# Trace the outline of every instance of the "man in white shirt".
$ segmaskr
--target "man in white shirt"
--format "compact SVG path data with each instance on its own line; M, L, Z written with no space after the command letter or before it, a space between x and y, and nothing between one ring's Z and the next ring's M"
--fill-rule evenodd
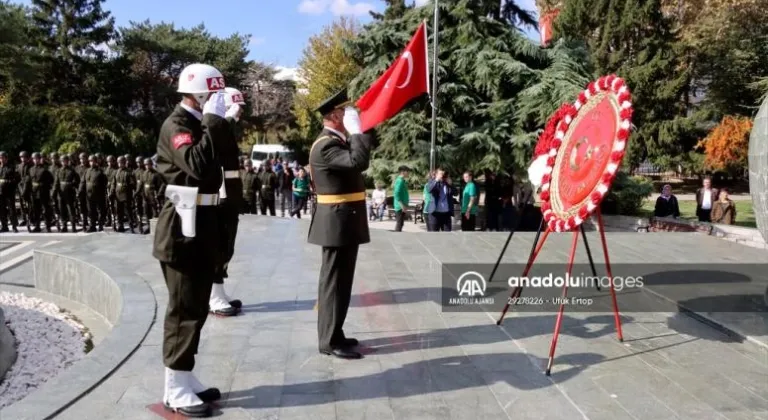
M719 194L717 189L711 187L711 178L706 176L703 180L703 186L696 193L696 201L697 203L696 214L700 222L711 222L711 213L713 204L717 199Z
M376 189L373 191L371 201L369 207L369 220L374 220L372 219L378 218L380 221L383 220L384 213L386 209L386 191L381 183L377 181L376 185Z

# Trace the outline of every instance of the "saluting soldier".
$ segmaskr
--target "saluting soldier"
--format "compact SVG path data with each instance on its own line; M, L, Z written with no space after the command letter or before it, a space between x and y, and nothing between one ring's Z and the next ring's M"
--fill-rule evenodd
M55 179L54 188L59 199L60 219L60 230L65 233L68 232L67 226L67 222L71 222L72 230L75 234L77 230L75 221L76 215L75 205L77 200L77 195L80 185L80 178L76 171L70 165L70 157L65 154L60 157L61 167L57 172Z
M224 179L221 187L225 197L220 200L218 219L222 236L221 250L222 250L220 266L214 279L209 304L209 309L213 314L221 316L235 316L242 307L242 302L237 299L230 299L224 288L224 278L228 278L228 265L234 254L235 243L239 219L239 212L242 205L243 195L243 185L239 175L239 160L240 153L236 136L237 123L242 113L241 106L245 105L244 96L239 90L228 87L225 90L225 104L227 108L226 118L230 127L230 135L221 142L218 146Z
M365 185L362 172L368 168L371 150L374 146L375 138L373 133L362 133L359 115L353 107L342 108L349 102L345 89L326 101L317 110L323 117L324 130L311 147L309 158L311 176L317 195L317 205L313 210L307 242L322 246L322 262L319 279L318 296L318 337L320 353L347 359L363 357L353 348L358 345L358 340L344 336L343 326L349 306L359 245L370 242L367 215Z
M6 152L0 150L0 233L4 233L9 231L8 226L10 220L10 225L12 226L13 232L17 233L17 220L15 202L17 185L19 181L19 176L13 166L8 164L8 156Z
M51 193L54 181L52 173L45 167L42 156L39 152L35 152L32 156L34 166L29 170L29 174L31 182L31 194L32 204L31 221L34 226L32 232L36 233L41 231L40 227L41 217L45 218L46 229L50 234L53 220L51 201Z
M184 98L162 125L157 146L157 169L166 181L167 194L180 199L169 199L159 214L155 233L153 256L159 260L169 293L168 306L165 314L163 352L165 371L165 406L168 410L190 417L208 417L212 415L210 403L221 398L220 390L203 386L192 372L202 329L208 315L208 301L220 259L221 239L218 218L218 193L223 179L218 147L229 135L230 127L224 118L226 110L222 91L225 87L223 75L211 65L193 64L181 71L178 90ZM183 199L180 194L188 194L189 190L181 187L196 189L196 211L192 212L173 203Z
M262 215L266 215L268 209L271 216L276 216L275 201L275 196L278 185L278 180L276 174L274 173L270 164L264 161L260 168L264 170L259 174L260 186L260 209Z
M124 224L127 219L131 233L135 233L135 224L132 198L136 183L132 171L127 166L127 160L124 156L120 156L117 160L118 167L114 174L113 178L111 195L115 197L116 208L115 223L115 230L118 232L124 232L125 228Z
M257 193L260 188L260 181L257 173L253 169L252 163L249 159L244 162L244 169L241 174L241 178L243 186L243 203L241 212L244 214L258 214L257 205Z
M19 175L18 191L22 215L21 225L26 225L30 233L32 228L30 223L31 203L31 180L29 176L29 171L32 166L27 151L22 151L19 155L19 160L20 162L17 167L17 171Z
M85 175L81 180L81 189L85 190L89 217L88 228L87 232L96 232L97 225L99 231L103 231L107 211L106 205L108 182L108 178L101 168L98 155L91 155L89 158L89 167L86 171Z
M87 230L88 211L85 186L79 184L77 191L77 200L79 213L78 214L84 231ZM75 170L80 180L84 179L87 170L89 166L88 155L85 153L79 153L79 164L76 166Z

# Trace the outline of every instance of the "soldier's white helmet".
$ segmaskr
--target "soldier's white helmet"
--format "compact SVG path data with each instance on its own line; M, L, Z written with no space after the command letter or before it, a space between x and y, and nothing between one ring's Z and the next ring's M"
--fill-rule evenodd
M193 95L197 100L201 107L208 97L210 93L224 90L225 86L225 81L221 72L212 66L205 64L196 63L188 66L183 69L179 77L179 81L178 92L181 93Z
M241 91L237 89L229 87L225 87L225 104L227 108L231 107L233 104L244 105L246 104L244 100L244 96Z

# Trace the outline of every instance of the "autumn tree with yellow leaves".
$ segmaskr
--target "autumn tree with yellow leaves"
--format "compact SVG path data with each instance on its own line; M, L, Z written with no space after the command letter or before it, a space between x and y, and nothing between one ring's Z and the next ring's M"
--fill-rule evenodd
M326 99L343 88L347 87L349 83L359 72L360 68L350 56L345 46L348 41L353 39L360 32L361 27L357 21L351 18L341 17L324 28L322 32L310 38L299 62L297 90L294 100L294 110L302 137L310 142L321 127L314 110L320 104Z
M705 155L705 165L710 169L716 171L724 171L734 175L742 175L747 167L749 136L754 122L749 118L745 117L726 116L698 145L703 148Z

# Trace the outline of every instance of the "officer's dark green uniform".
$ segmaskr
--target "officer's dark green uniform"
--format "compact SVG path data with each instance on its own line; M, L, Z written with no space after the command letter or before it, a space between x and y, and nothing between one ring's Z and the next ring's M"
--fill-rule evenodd
M85 190L89 215L88 232L95 232L97 225L100 232L102 231L105 222L107 209L106 206L108 182L108 178L99 165L99 158L95 154L89 157L90 167L86 170L85 175L81 180L81 189Z
M159 211L158 206L158 195L163 185L163 181L161 176L152 166L152 161L148 158L143 161L144 166L144 170L140 172L137 182L143 196L144 211L143 212L147 219L147 229L143 232L149 234L149 222L155 215Z
M53 213L51 203L51 193L54 181L52 173L45 167L41 154L36 151L33 155L34 166L29 170L29 174L31 182L31 195L32 203L31 220L34 227L32 232L40 232L40 226L41 218L45 217L46 230L50 233L53 220Z
M243 199L242 214L258 214L257 205L257 193L260 189L260 182L258 174L254 172L250 162L245 162L244 169L241 173L241 179L243 187Z
M169 292L169 297L164 324L163 356L165 367L180 371L191 371L194 367L201 331L208 315L208 303L213 281L220 259L220 238L217 203L219 189L223 179L217 147L219 139L226 138L229 127L225 119L211 114L203 115L202 121L179 104L162 125L157 146L157 169L167 183L167 188L174 186L198 187L198 204L196 209L195 238L186 237L182 234L180 217L175 210L171 200L167 200L158 217L154 240L153 256L159 260Z
M349 351L349 347L357 344L356 340L346 338L342 328L348 311L359 245L370 242L365 196L365 186L362 172L368 168L371 150L376 140L372 133L351 135L346 140L326 127L310 149L309 161L311 176L317 195L317 206L313 209L308 238L309 243L322 246L322 264L319 278L318 299L318 336L320 352L347 358L360 357L359 353ZM344 112L339 108L347 101L346 92L340 92L317 109L323 115Z
M6 152L0 151L0 232L8 232L9 220L14 232L18 232L17 227L17 222L15 200L17 185L20 179L18 174L14 168L8 164Z
M133 206L133 194L136 188L136 182L132 170L126 167L126 158L122 156L118 158L118 169L114 172L111 195L115 197L116 209L116 219L114 224L116 227L116 231L121 232L125 231L124 223L128 220L130 232L134 233L135 224Z
M142 185L140 181L141 175L144 171L143 164L144 159L140 156L137 156L135 160L135 164L132 170L133 176L136 181L135 185L135 189L133 193L133 202L135 219L138 225L140 231L142 227L143 218L145 215L145 211L143 189ZM147 224L149 222L150 217L147 217Z
M77 232L75 220L76 216L76 209L77 193L80 187L80 178L76 171L69 164L69 157L65 155L62 158L63 165L58 170L55 177L54 188L59 199L60 219L60 227L62 232L68 232L67 226L67 222L71 222L73 232Z
M219 206L219 220L222 237L222 258L218 273L214 279L214 283L223 284L223 279L228 277L228 265L234 254L235 244L239 220L239 214L243 199L243 185L239 175L239 159L240 153L236 138L237 122L234 118L227 118L230 130L228 137L218 144L219 155L223 170L226 198L221 199ZM237 313L231 309L239 309L243 306L240 300L235 299L228 301L232 308L226 308L222 310L213 310L216 314L228 316Z
M82 184L78 187L77 195L78 208L83 230L87 230L88 212L88 207L85 188ZM84 179L87 170L89 166L88 161L88 155L82 152L79 156L79 164L74 168L80 180Z
M56 218L57 227L60 223L60 218L61 214L59 206L59 195L58 188L52 183L51 197L53 213ZM49 162L48 169L51 173L55 181L61 166L59 159L58 153L53 152L49 154Z
M20 162L16 168L20 178L18 188L19 197L21 206L21 210L24 224L26 224L29 231L31 232L32 228L30 221L31 205L31 181L29 174L32 164L26 151L22 151L19 155Z
M114 184L114 177L117 170L116 162L114 156L110 155L107 158L107 163L103 170L108 180L107 189L107 199L106 203L107 207L107 223L112 225L115 230L116 228L117 221L116 212L116 199L114 195L113 182Z
M265 162L259 168L265 170L258 175L260 183L260 209L262 215L266 215L268 210L271 216L276 216L275 201L275 193L278 186L278 180L276 175L269 164Z

